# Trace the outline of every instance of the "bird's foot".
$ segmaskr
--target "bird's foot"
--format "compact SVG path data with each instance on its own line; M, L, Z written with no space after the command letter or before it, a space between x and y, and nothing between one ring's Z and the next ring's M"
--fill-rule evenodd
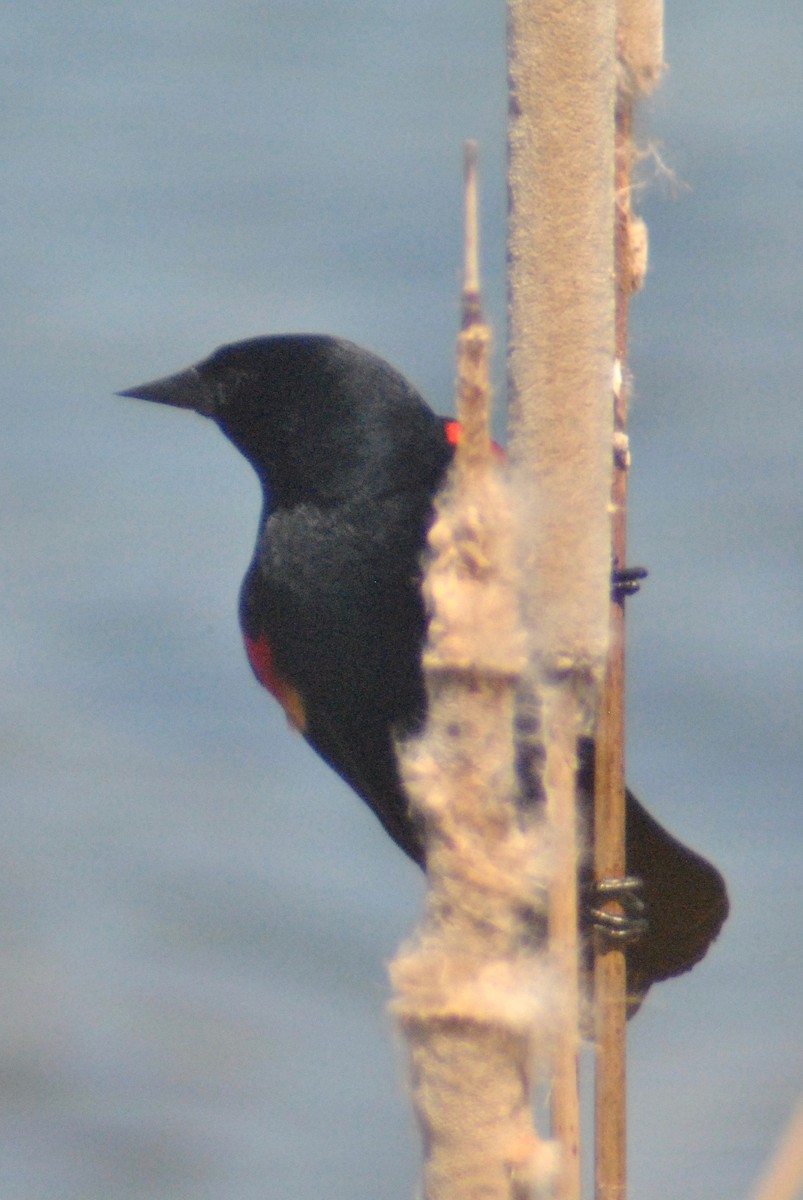
M606 878L592 884L590 888L592 901L587 911L594 928L604 937L614 942L630 942L640 939L646 932L649 924L645 915L646 907L641 894L643 883L639 877L627 876L623 878ZM613 912L604 906L613 901L617 903L621 911Z
M647 568L636 566L635 567L613 568L611 582L613 599L619 601L638 592L642 581L647 577L649 573Z

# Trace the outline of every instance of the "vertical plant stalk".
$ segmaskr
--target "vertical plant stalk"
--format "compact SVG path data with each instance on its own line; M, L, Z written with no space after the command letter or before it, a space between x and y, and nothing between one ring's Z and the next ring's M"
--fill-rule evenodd
M431 559L423 586L431 618L423 662L428 696L428 723L421 737L401 748L400 763L411 806L424 831L429 885L424 922L390 966L394 1011L409 1046L412 1095L424 1143L424 1192L427 1200L519 1200L549 1191L554 1175L555 1149L536 1134L532 1114L532 1078L536 1056L548 1039L556 992L543 952L534 935L543 925L550 866L534 828L524 828L517 800L514 730L516 695L526 663L519 613L519 584L511 500L494 462L489 431L488 328L482 323L477 269L475 153L467 155L467 253L462 327L458 348L458 417L463 427L450 483L436 502L436 517L429 536Z
M615 139L615 362L613 388L614 441L612 485L612 556L615 567L626 565L627 480L629 464L627 429L627 383L626 362L630 295L641 285L646 268L646 230L631 209L633 150L632 128L634 98L655 86L663 64L662 15L661 0L619 0L616 49L619 59ZM596 1053L595 1096L595 1200L626 1200L626 972L623 948L596 936L594 972ZM596 738L594 825L595 879L622 879L625 875L625 597L613 595L610 606L610 643Z
M574 801L577 735L592 729L607 650L610 564L610 459L612 439L610 388L614 348L613 271L615 47L616 11L614 0L508 0L510 104L509 127L509 365L511 401L510 452L529 504L525 613L542 701L547 806L555 825L561 863L560 885L552 892L550 925L568 996L559 1038L552 1121L563 1151L560 1198L574 1200L580 1195L578 1049L577 845Z
M793 1200L800 1195L803 1185L803 1096L796 1106L754 1193L753 1200Z

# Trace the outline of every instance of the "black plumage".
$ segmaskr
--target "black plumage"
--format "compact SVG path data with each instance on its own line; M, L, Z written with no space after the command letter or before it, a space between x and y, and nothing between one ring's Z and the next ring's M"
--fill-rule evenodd
M311 745L368 804L400 847L423 867L424 852L400 783L394 750L395 738L415 732L425 720L426 702L420 659L426 624L420 589L422 556L435 495L451 462L450 423L436 416L406 380L383 360L348 341L315 334L258 338L224 347L187 371L120 393L194 410L212 419L255 468L264 496L256 549L241 590L240 621L251 666ZM725 884L716 868L668 834L628 791L626 821L627 870L642 879L648 930L627 947L628 989L636 1002L653 982L686 971L703 956L728 913ZM593 801L593 746L582 743L578 779L581 799L589 815Z

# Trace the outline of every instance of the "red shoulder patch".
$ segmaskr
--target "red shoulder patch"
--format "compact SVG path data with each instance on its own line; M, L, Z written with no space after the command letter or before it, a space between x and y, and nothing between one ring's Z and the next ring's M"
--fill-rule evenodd
M244 634L244 643L249 662L257 679L281 705L291 726L303 733L306 725L306 716L303 701L297 689L279 675L274 665L272 649L267 638L252 639Z
M444 419L444 431L447 441L450 445L455 446L459 443L462 431L460 423L454 419ZM507 461L506 450L493 440L491 444L495 457L499 463Z
M461 430L460 424L455 420L446 420L444 423L444 432L449 445L456 446L460 440Z

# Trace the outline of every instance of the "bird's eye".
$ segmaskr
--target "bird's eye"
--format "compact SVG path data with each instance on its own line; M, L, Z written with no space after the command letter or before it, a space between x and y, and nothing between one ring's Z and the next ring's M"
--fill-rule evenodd
M247 387L251 379L251 373L245 370L239 369L229 369L227 384L232 396L240 393Z
M220 380L213 385L214 401L215 410L218 414L226 408L228 399L228 390L224 381Z

